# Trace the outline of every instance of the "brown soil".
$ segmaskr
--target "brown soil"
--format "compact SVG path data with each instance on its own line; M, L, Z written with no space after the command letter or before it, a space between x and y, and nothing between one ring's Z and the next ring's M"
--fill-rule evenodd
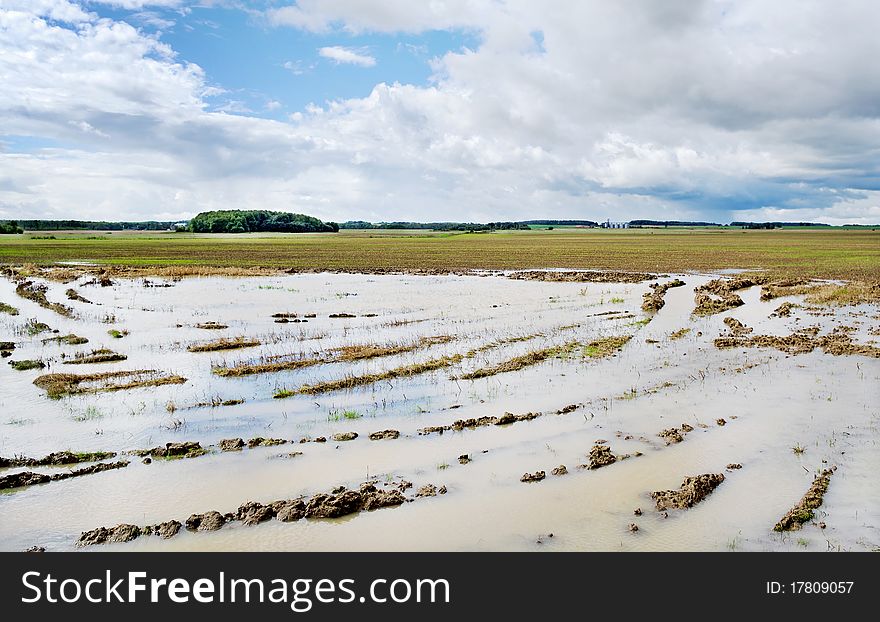
M243 449L245 445L243 439L239 438L235 438L233 439L222 439L218 444L219 449L224 452L229 451L235 451Z
M692 330L689 328L682 328L670 334L669 337L670 340L677 340L683 337L688 334Z
M617 458L611 451L609 446L600 444L596 444L591 449L588 458L587 468L593 470L616 463Z
M85 546L108 543L123 543L133 540L142 534L142 530L137 526L130 524L121 524L112 528L100 527L93 530L82 533L77 542L77 546Z
M789 302L785 302L778 307L774 312L770 314L770 317L790 317L792 309L799 308L800 305L793 303Z
M387 439L392 440L399 438L400 434L399 430L390 429L374 432L369 434L369 440L383 440Z
M208 453L206 449L202 448L199 442L187 441L175 443L169 442L163 447L155 447L150 449L134 450L127 452L133 455L143 457L148 456L154 458L161 458L170 459L199 457Z
M520 479L521 482L538 482L543 480L546 476L545 472L543 470L534 472L533 474L527 473L523 474Z
M743 305L743 301L735 292L742 289L765 283L769 277L757 276L739 276L727 279L715 279L700 287L695 289L695 308L693 312L696 315L711 315Z
M188 352L205 352L245 348L250 347L254 347L262 344L259 340L239 336L234 338L223 338L212 341L193 344L187 347Z
M195 325L196 328L208 330L218 330L227 329L229 325L227 325L212 321L208 321L210 322L200 323Z
M344 442L353 440L357 438L358 434L355 432L344 432L340 433L332 434L331 438L333 441L340 442Z
M655 491L650 494L655 503L657 511L664 511L670 509L686 509L692 507L707 497L719 485L725 480L725 476L721 474L714 474L710 473L685 478L678 490Z
M433 433L442 433L446 431L459 431L493 425L499 426L508 425L519 422L532 420L543 415L539 413L532 412L519 415L511 413L504 413L501 417L488 416L457 420L450 425L438 426L429 426L419 430L419 435L425 435Z
M774 348L793 355L808 353L819 347L824 353L837 356L852 355L857 355L875 358L880 358L880 348L871 345L854 343L847 331L837 329L823 336L818 336L816 330L810 329L804 329L787 336L760 335L749 337L720 337L714 340L715 346L719 348L756 347L765 347Z
M796 506L787 512L774 527L774 531L790 531L799 530L804 523L808 522L814 518L814 510L821 506L825 494L830 483L830 479L837 467L833 467L824 470L816 477L808 490Z
M558 467L554 468L551 472L551 474L555 476L559 476L564 475L568 473L568 471L565 465L559 465Z
M182 384L186 382L185 378L175 375L163 376L154 370L136 370L128 371L105 372L90 374L48 374L37 377L32 384L45 390L50 398L59 398L67 395L122 390L146 387L152 387L170 384ZM115 383L106 381L114 379L129 379ZM92 383L103 383L96 386L80 386Z
M111 463L99 463L67 472L51 474L52 475L26 471L0 477L0 490L12 489L67 479L101 472L121 468L128 466L129 462L124 460Z
M585 282L608 283L640 283L646 280L657 279L657 275L645 273L614 271L548 271L533 270L511 273L507 278L518 280L529 280L555 282Z
M77 453L66 451L54 452L40 459L18 456L11 458L0 457L0 468L15 467L52 466L59 466L104 460L116 456L116 452L99 452Z
M748 327L738 320L732 317L727 317L723 320L725 325L729 328L730 336L739 337L752 333L754 329Z
M264 446L275 446L287 444L287 440L279 438L271 438L255 437L248 440L247 443L248 448L252 448Z
M684 286L685 282L679 279L675 279L664 284L656 283L650 284L651 291L643 294L643 302L641 307L644 312L658 312L665 304L664 297L667 291L672 288Z
M69 300L76 301L87 304L94 304L89 300L80 295L75 289L70 288L66 290L65 295Z

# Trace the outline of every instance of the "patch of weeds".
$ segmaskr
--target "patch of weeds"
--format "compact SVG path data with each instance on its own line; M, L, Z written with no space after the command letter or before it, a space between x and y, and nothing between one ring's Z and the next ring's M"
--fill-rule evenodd
M355 410L347 410L341 414L346 419L352 420L361 418L363 416Z
M96 407L90 406L83 412L75 415L71 418L77 422L82 422L100 419L104 418L104 414Z
M621 304L625 302L625 299L621 297L613 297L608 301L612 304Z
M120 339L130 334L128 330L110 329L107 334L114 338Z
M797 455L801 455L805 453L807 449L799 444L797 444L791 448L793 452Z
M438 464L437 467L438 470L444 470L448 468L449 468L450 465L447 463L443 462Z
M46 366L41 360L22 360L18 361L10 361L9 364L14 370L19 371L26 371L36 369L42 369Z
M18 426L29 425L34 423L34 419L22 418L10 418L4 425L11 425Z
M24 331L30 336L34 336L40 334L44 332L49 332L52 330L47 324L40 322L35 319L28 319L24 326Z
M4 302L0 302L0 313L4 313L8 314L12 316L16 316L20 313L18 309Z

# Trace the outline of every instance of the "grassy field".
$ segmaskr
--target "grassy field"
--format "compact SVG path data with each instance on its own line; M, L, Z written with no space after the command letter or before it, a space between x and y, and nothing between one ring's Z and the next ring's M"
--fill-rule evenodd
M880 281L880 230L783 230L661 229L601 230L559 229L472 234L436 233L425 231L344 230L337 234L255 234L231 235L113 232L49 232L0 236L0 263L49 265L58 262L83 262L127 266L184 266L261 267L312 270L426 269L430 270L564 268L663 271L717 270L730 268L765 269L779 275Z

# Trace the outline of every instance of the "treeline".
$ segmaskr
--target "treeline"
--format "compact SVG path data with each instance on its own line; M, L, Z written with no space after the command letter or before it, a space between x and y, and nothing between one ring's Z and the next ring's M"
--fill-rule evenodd
M174 228L175 222L165 221L122 222L68 220L22 220L17 224L24 229L30 231L88 230L114 231L121 230L168 230Z
M561 226L599 227L599 222L588 220L526 220L528 221L523 221L519 224L534 225Z
M16 221L0 221L0 234L19 234L24 233L22 229Z
M189 221L189 230L198 233L237 233L260 232L291 232L295 233L314 232L335 232L339 231L339 225L333 222L325 222L313 217L302 214L261 210L221 210L200 213Z
M371 223L366 221L346 221L339 225L339 229L390 229L405 230L409 229L416 230L455 231L484 231L507 230L529 230L528 224L520 222L461 223L457 222L431 222L427 223L403 221Z
M650 226L675 227L711 226L717 227L722 225L718 223L697 221L669 221L647 220L633 220L629 222L630 227Z
M830 225L822 223L796 222L755 222L735 221L729 225L733 227L740 227L748 229L771 229L787 227L830 227Z

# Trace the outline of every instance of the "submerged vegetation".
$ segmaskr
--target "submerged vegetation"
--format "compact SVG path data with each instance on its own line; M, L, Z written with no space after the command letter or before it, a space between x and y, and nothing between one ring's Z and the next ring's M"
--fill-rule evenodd
M186 348L190 352L204 352L226 350L247 348L261 345L261 341L240 336L233 338L222 338L217 340L206 342L192 344Z
M82 374L55 373L39 376L34 381L34 385L45 390L49 398L58 398L73 394L92 393L148 387L153 387L171 384L184 384L187 379L176 375L164 375L154 370L134 370Z

